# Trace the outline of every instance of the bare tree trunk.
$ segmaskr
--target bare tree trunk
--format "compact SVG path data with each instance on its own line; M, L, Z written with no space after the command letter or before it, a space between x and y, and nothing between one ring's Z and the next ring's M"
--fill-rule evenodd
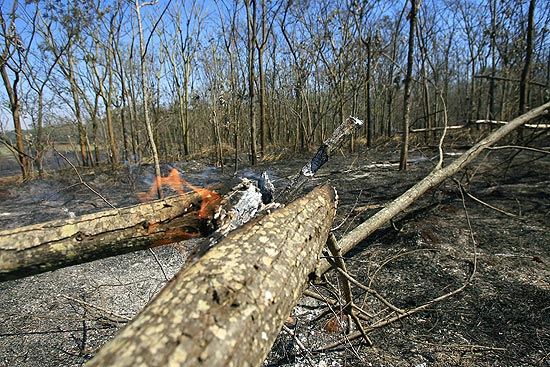
M91 60L91 67L97 80L99 94L102 98L105 109L105 118L107 126L107 130L110 153L109 160L113 166L117 165L119 162L119 158L117 146L115 138L112 115L112 110L111 103L112 105L113 82L113 68L108 66L103 78L97 70L96 60ZM110 50L105 50L106 60L109 64L113 58ZM97 143L96 127L97 121L95 121L94 132L94 143ZM108 86L107 91L103 84L106 78L108 81ZM99 54L99 41L96 44L96 54ZM96 160L99 164L99 155L96 149ZM96 107L97 105L97 95L96 97ZM93 118L96 118L95 112Z
M490 43L491 65L491 76L489 88L489 108L487 112L486 118L491 119L496 119L495 105L496 73L496 62L497 58L496 51L496 35L497 31L496 20L497 15L496 12L497 0L490 0L489 6L491 10L491 20Z
M526 41L525 60L524 66L522 70L520 83L519 112L521 114L525 113L529 102L529 83L531 71L533 48L533 42L535 29L534 24L535 0L530 0L529 7ZM521 127L518 131L518 139L519 141L523 140L523 130Z
M267 154L267 124L266 95L264 58L265 46L267 41L266 26L267 19L266 18L266 1L262 0L261 6L262 8L261 25L262 33L261 40L255 39L258 52L259 80L259 85L260 129L260 144L262 157Z
M30 168L24 142L23 132L20 113L21 102L18 94L18 90L22 65L9 66L8 63L13 60L15 54L20 52L18 45L13 42L21 41L17 33L15 24L16 14L16 10L18 6L18 2L14 1L12 7L9 24L4 17L2 10L0 8L0 26L4 42L2 53L0 56L0 71L2 79L9 101L9 107L14 127L16 140L15 146L5 141L4 142L16 151L15 155L21 170L23 180L28 178L30 174ZM13 73L13 83L8 74L8 67Z
M15 148L17 154L16 156L21 170L23 180L28 179L30 172L23 136L23 132L20 115L20 102L17 91L19 79L19 74L15 72L15 77L12 85L6 69L7 67L5 61L2 59L0 63L0 70L5 88L9 98L9 105L14 126L16 139Z
M106 95L104 100L106 115L107 126L108 130L109 142L111 153L111 162L114 166L118 165L119 161L118 145L117 144L114 130L112 114L112 105L113 83L113 69L109 66L107 71L108 85L107 95ZM106 51L110 53L112 51ZM112 57L109 58L112 60Z
M388 81L390 84L387 88L387 94L386 105L388 116L386 120L387 121L386 132L386 137L391 138L393 134L393 123L394 115L393 108L394 108L393 104L395 91L399 88L399 81L398 76L395 76L395 70L396 68L394 64L397 58L397 50L399 46L398 37L400 30L400 26L405 12L407 7L407 2L404 2L404 5L396 24L394 33L392 35L392 39L391 43L392 47L392 51L389 69Z
M374 129L372 117L372 112L371 90L372 80L371 82L372 72L372 55L371 48L372 38L373 37L369 36L365 43L366 47L367 57L367 65L366 96L367 124L366 128L367 146L369 148L373 145Z
M139 0L135 0L135 9L138 21L138 28L140 43L140 58L141 80L141 85L143 102L144 120L153 157L155 172L155 180L157 184L157 195L159 199L162 198L162 186L160 183L161 177L160 162L157 148L151 124L149 113L149 91L147 83L147 65L145 45L143 34L143 29L142 25Z
M420 4L417 0L410 0L411 4L411 10L409 14L409 20L410 24L409 33L407 64L407 69L404 84L404 104L403 123L402 127L403 127L401 146L400 162L399 169L402 170L406 170L407 166L409 142L410 114L411 103L410 103L412 84L412 73L414 58L414 39L417 14Z
M78 130L78 135L80 151L80 155L84 166L88 166L91 162L89 161L87 149L87 135L82 116L80 103L80 99L78 89L75 78L74 71L74 61L70 49L68 50L67 61L68 66L67 75L69 81L71 93L74 105L74 109Z
M317 263L322 249L327 239L335 211L334 192L327 184L314 190L304 197L232 233L190 266L181 270L148 306L89 362L86 366L134 366L138 365L157 366L259 366L265 358L288 315L307 284L308 276Z
M252 165L257 164L257 145L255 113L255 71L254 67L256 31L256 0L246 0L245 4L247 12L248 36L248 74L249 108L250 130L250 161Z

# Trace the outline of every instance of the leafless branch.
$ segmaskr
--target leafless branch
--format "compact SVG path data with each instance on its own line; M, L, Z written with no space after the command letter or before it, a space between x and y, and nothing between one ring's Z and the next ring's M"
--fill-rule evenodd
M79 183L86 187L88 189L100 198L108 205L112 208L117 209L114 205L109 202L106 198L94 189L86 182L85 182L80 174L72 162L64 155L60 152L54 147L53 146L54 151L64 159L71 167L76 174L79 180Z

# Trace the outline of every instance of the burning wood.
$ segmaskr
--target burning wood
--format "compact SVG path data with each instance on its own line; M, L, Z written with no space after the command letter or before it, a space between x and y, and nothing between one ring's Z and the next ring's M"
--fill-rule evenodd
M174 169L165 177L155 180L149 192L139 195L142 200L150 200L163 185L175 190L179 195L126 208L110 210L69 219L53 221L0 232L0 281L19 278L63 267L151 247L164 245L197 237L210 237L197 248L197 257L209 249L232 230L241 226L261 213L278 206L273 200L276 191L265 172L258 181L244 179L225 196L210 189L197 187L182 179L178 171ZM328 160L332 152L340 147L346 137L362 124L361 120L349 116L321 146L311 161L297 174L277 197L277 201L288 203L295 197L298 191ZM192 190L186 194L184 187Z
M182 179L177 170L173 169L169 175L158 180L160 185L173 189L178 195L119 209L114 209L63 220L59 220L7 230L0 231L0 281L19 278L71 265L152 247L165 245L198 237L206 237L217 231L219 238L253 218L264 206L262 199L262 192L255 182L244 180L228 194L224 196L213 190L197 187ZM155 181L149 192L138 195L143 201L155 196L158 185ZM183 188L189 188L191 192L185 192Z
M126 327L89 362L86 366L133 366L141 364L151 366L229 366L260 365L306 284L309 275L317 262L328 235L335 212L335 192L325 184L285 207L233 231L215 247L191 266L184 267L132 322Z

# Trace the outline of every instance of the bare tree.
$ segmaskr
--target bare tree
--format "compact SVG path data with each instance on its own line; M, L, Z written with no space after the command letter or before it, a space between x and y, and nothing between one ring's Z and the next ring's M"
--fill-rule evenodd
M125 13L126 7L123 7L123 3L119 2L116 12L118 16L116 23L115 35L112 39L113 60L114 66L114 72L120 84L120 97L116 99L115 104L119 111L123 137L123 160L135 161L138 156L139 136L135 131L136 119L132 105L135 105L135 97L133 100L130 91L133 81L129 79L133 76L132 51L126 53L123 48L124 44L122 41L123 36L122 29L125 19Z
M266 4L266 0L261 0L261 4L260 37L258 37L258 31L255 32L256 36L255 43L258 53L258 67L259 91L260 133L260 144L262 157L267 153L267 136L268 132L266 90L266 75L264 57L265 49L269 38L271 34L274 21L279 10L282 5L282 1L275 1L269 10L269 15L270 19L268 19L268 9Z
M519 114L525 113L528 107L529 93L529 84L532 65L533 51L534 37L535 29L534 25L535 9L535 0L530 0L529 3L528 17L526 35L525 62L521 74L519 96ZM523 140L523 130L521 127L518 131L518 140Z
M410 23L409 28L408 54L407 59L407 67L404 84L404 97L403 108L404 108L402 129L403 129L401 145L400 165L399 166L400 170L406 170L407 166L409 142L409 134L411 115L410 117L412 81L412 75L414 59L414 38L417 18L417 14L420 4L419 0L410 0L411 8L408 18Z
M14 0L9 18L5 19L2 9L0 7L0 25L2 33L3 42L0 52L0 73L2 77L3 84L9 99L9 107L15 131L15 145L4 138L0 138L2 142L15 152L22 174L22 179L27 179L30 174L29 157L26 151L20 111L21 105L21 101L19 93L19 84L21 80L24 65L23 54L25 47L17 32L16 23L18 1Z
M47 4L45 17L53 21L44 23L39 27L44 41L42 46L50 52L58 61L59 70L64 82L68 82L70 99L63 98L74 114L78 131L78 139L80 159L83 165L89 165L93 163L88 153L89 143L81 104L84 91L79 83L80 61L84 57L78 53L81 45L88 36L86 32L96 20L96 11L88 1L79 0L66 5L53 2ZM62 94L63 83L58 79L55 88Z
M256 30L257 4L256 0L245 0L245 5L247 17L247 40L248 54L247 58L248 62L248 90L250 134L250 162L253 166L257 164L257 133L255 105L255 56Z
M144 6L152 5L156 4L156 1L152 2L140 3L140 0L135 0L135 8L138 24L140 59L141 89L143 107L144 121L154 162L155 172L155 179L157 190L158 199L162 198L162 193L160 181L161 177L160 162L157 148L152 128L149 112L149 101L150 97L149 94L148 77L147 52L146 46L143 33L143 28L141 16L141 8Z
M227 118L227 125L233 128L234 167L235 174L239 167L239 160L238 158L240 150L239 127L240 127L238 114L240 109L241 101L239 90L240 84L237 79L238 57L238 26L237 22L238 8L238 0L236 0L232 7L224 3L225 13L222 11L221 6L223 2L215 1L220 15L221 35L223 40L224 50L226 54L229 72L228 71L229 83L229 94L225 97L230 100L226 102ZM225 20L226 15L229 19Z
M107 127L108 140L110 151L110 160L113 165L119 164L119 152L115 137L112 107L113 105L114 83L114 67L111 65L114 64L114 57L112 47L115 34L117 28L114 23L116 20L117 15L115 11L110 18L106 27L107 35L102 37L101 33L93 36L93 42L95 49L95 54L87 54L85 59L96 80L95 85L97 89L97 93L102 99L105 110L105 119ZM106 38L107 41L103 44L101 40ZM98 66L102 62L100 73Z
M34 102L35 106L29 108L29 110L34 110L37 112L31 116L36 129L35 148L35 153L34 157L37 167L39 176L42 177L44 173L44 169L43 160L45 151L43 131L44 125L44 95L54 70L60 58L56 57L52 60L48 60L47 53L43 50L32 50L38 54L31 56L31 49L29 46L26 54L25 61L26 65L25 74L26 79L29 86L36 95ZM46 21L42 16L39 6L36 6L32 19L29 19L29 23L33 25L33 33L36 32L37 23Z
M170 32L170 28L163 27L163 31L159 33L162 48L167 57L168 62L171 69L171 76L173 80L173 88L176 100L181 142L181 152L185 157L191 153L190 114L190 103L191 69L200 43L201 31L204 26L204 19L200 5L195 0L190 3L184 3L175 5L169 12L169 23L175 26L174 32Z

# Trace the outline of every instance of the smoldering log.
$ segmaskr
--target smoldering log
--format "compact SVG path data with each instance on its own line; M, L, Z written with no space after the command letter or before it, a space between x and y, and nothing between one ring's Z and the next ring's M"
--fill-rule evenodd
M317 264L319 256L328 236L335 212L335 191L326 184L294 202L232 232L218 244L190 266L182 269L144 310L95 356L86 366L94 366L259 366L269 351L278 333L305 286L309 275Z
M15 279L97 259L179 241L200 235L200 223L197 213L200 209L201 197L196 191L184 194L120 209L114 209L62 220L57 220L8 230L0 231L0 281Z

